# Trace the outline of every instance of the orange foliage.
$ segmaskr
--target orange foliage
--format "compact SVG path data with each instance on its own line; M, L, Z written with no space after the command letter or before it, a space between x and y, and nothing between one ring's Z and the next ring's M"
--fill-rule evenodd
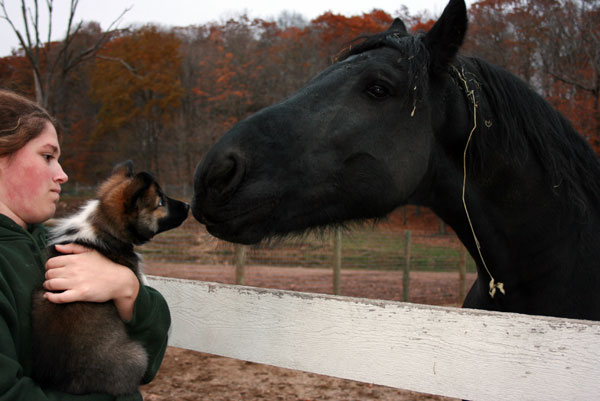
M140 167L158 171L158 143L166 128L173 122L181 103L181 98L184 93L180 79L181 56L179 52L180 42L173 33L164 32L153 26L147 26L113 40L106 45L90 72L91 96L99 105L96 128L93 133L97 144L112 145L113 158L140 158Z
M197 160L219 136L241 119L292 94L331 62L332 58L355 38L387 29L394 18L382 10L374 10L369 13L349 17L327 12L309 22L295 25L290 21L279 23L241 16L225 23L167 29L148 26L122 33L107 44L92 66L81 66L65 91L65 102L78 97L85 100L85 105L60 109L60 116L70 134L67 155L72 178L78 181L93 180L85 167L110 164L120 157L143 158L141 167L159 168L158 149L164 154L167 166L183 158L188 164L178 177L189 177ZM597 22L600 10L588 1L586 8L573 0L481 0L472 4L469 11L470 25L463 53L479 56L520 76L572 121L574 126L600 151L599 66L593 61L600 59L600 26ZM0 58L0 85L33 96L32 73L23 56L17 55ZM412 32L429 31L435 20L426 11L411 17L405 8L403 18ZM85 99L89 94L96 105Z
M480 0L472 5L469 11L471 23L464 48L467 53L474 54L503 67L514 73L530 84L535 90L547 99L572 122L575 128L600 152L600 65L597 61L600 57L600 25L597 20L600 15L599 3L555 0Z
M173 34L160 32L156 27L150 26L139 29L134 35L123 36L112 41L105 47L91 72L91 96L101 105L98 119L97 134L103 134L125 127L135 118L151 120L163 125L167 124L172 120L174 111L179 107L179 100L183 93L179 79L179 69L181 57L178 51L179 43Z
M432 28L435 23L435 20L431 19L425 20L427 21L422 21L418 18L413 24L410 29L413 32L427 32Z
M359 36L373 34L381 31L387 29L394 19L391 16L382 10L375 9L369 13L365 13L361 16L355 16L349 17L329 12L325 13L311 21L311 25L310 29L318 33L318 43L321 49L324 57L330 57L336 54L340 48Z
M35 98L32 72L29 66L29 63L25 56L12 55L6 57L0 58L0 87L6 88L26 95L31 98Z

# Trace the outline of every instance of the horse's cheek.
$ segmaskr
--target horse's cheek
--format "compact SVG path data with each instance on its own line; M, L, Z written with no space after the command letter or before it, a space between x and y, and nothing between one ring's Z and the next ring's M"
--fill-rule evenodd
M395 154L399 155L390 161L392 177L395 177L395 184L397 188L400 188L403 196L407 196L414 191L428 171L430 158L433 144L433 134L428 132L419 132L413 131L416 135L406 135L400 149L396 149Z

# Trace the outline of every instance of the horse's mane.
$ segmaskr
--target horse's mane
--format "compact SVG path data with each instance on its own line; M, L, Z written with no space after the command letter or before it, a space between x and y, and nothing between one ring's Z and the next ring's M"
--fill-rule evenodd
M508 71L477 58L457 57L449 71L455 80L460 72L474 91L480 129L473 140L472 155L481 169L485 169L485 158L490 152L501 153L503 158L510 164L520 165L527 157L530 149L550 178L550 183L557 194L569 205L575 206L582 212L595 207L595 200L600 197L600 162L585 139L574 129L569 121L523 81Z
M596 199L600 199L600 161L586 141L558 111L520 79L506 70L476 58L458 56L448 68L448 73L463 90L465 80L469 90L473 90L477 107L479 129L470 148L471 167L481 170L486 169L486 155L501 153L504 160L512 164L522 164L531 150L550 178L550 184L567 205L573 205L583 212L596 207ZM337 62L366 51L389 46L404 54L408 63L409 89L417 88L419 90L409 90L409 100L413 102L423 100L428 86L430 56L422 40L423 34L411 35L400 33L382 32L374 35L357 38L336 57Z

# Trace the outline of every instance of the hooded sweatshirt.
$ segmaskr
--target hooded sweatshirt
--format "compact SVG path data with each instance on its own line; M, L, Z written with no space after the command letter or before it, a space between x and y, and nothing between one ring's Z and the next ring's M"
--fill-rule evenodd
M100 401L109 400L125 401L142 399L140 392L131 395L116 397L104 394L73 395L41 388L29 377L32 371L31 354L31 299L33 290L40 288L44 280L45 268L46 229L42 224L29 225L27 231L4 215L0 215L0 401L18 400L27 401L62 400ZM156 290L140 284L140 290L135 302L133 316L127 327L131 338L144 346L149 356L149 364L142 383L147 383L153 379L159 368L166 350L170 316L169 310L165 300Z

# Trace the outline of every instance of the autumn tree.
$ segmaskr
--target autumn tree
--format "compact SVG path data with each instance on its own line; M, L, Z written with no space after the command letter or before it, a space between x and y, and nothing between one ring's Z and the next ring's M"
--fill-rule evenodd
M33 78L32 74L30 73L28 61L23 55L14 54L9 56L0 58L0 87L12 90L19 93L26 95L33 98L35 97L34 91Z
M274 23L258 19L249 20L245 15L221 25L211 25L200 45L203 49L197 63L198 77L194 90L198 106L203 108L207 118L221 121L220 129L224 130L248 115L284 98L304 84L310 73L305 70L312 65L309 45L314 48L313 53L317 53L317 48L312 44L307 44L301 39L302 31L294 25L282 30Z
M388 29L393 17L382 11L374 10L369 13L350 17L326 13L309 22L294 13L283 13L275 20L251 19L243 15L225 22L166 29L146 25L132 30L113 31L94 62L81 62L67 70L66 75L54 74L51 80L50 107L66 127L63 161L73 182L95 183L103 177L115 162L130 158L141 168L160 174L163 182L190 184L195 166L214 142L236 123L250 114L290 96L331 63L336 55L355 38ZM471 5L469 34L463 47L463 53L481 57L518 75L568 117L582 134L600 149L598 99L599 5L597 0L481 0ZM34 78L26 52L22 48L9 57L0 58L0 85L34 97ZM95 22L81 23L69 39L70 55L80 54L93 47L106 33ZM396 12L413 32L428 31L436 18L425 11L411 15L405 7ZM41 41L40 58L41 72L65 48L62 42L50 43ZM61 71L63 67L59 64L54 71Z
M281 15L278 20L284 24L258 20L259 27L257 45L258 66L255 79L250 83L250 90L255 96L253 107L257 111L290 96L303 86L320 71L329 65L329 58L321 57L320 52L320 46L311 40L311 25L304 25L292 16ZM288 17L293 18L285 23L283 19Z
M177 155L176 162L180 164L179 170L182 177L177 181L188 180L192 175L200 157L215 143L217 136L213 121L207 115L199 104L199 98L194 89L198 84L202 70L200 66L203 59L210 56L211 49L207 39L209 29L206 25L175 28L174 31L180 43L180 52L182 56L180 72L180 76L183 92L174 130L177 134L177 140L172 142L170 146L177 146L181 148L174 150ZM185 186L183 195L188 195Z
M547 76L548 88L546 95L550 101L573 121L577 129L588 138L593 145L600 151L600 2L590 0L579 0L581 1L545 2L542 36L539 40L539 47L544 69ZM563 22L570 21L569 25Z
M381 10L375 9L369 13L365 13L360 16L354 16L348 17L338 14L327 12L311 21L311 29L316 35L316 40L321 50L321 54L325 57L333 58L339 52L341 48L347 45L354 39L360 36L372 34L379 32L388 28L394 19L388 14Z
M138 168L152 171L158 175L169 166L170 157L163 157L162 145L169 142L170 129L175 120L183 93L180 78L181 56L179 52L179 41L173 32L166 32L155 26L148 25L121 36L109 42L100 53L91 72L91 96L98 104L97 124L93 134L93 146L101 146L103 150L102 158L114 162L120 159L129 158L135 160Z
M469 10L469 29L462 50L463 52L480 57L496 65L509 69L510 65L510 55L512 51L512 32L513 28L510 24L510 19L508 15L508 11L511 6L513 0L481 0L474 3Z
M217 118L225 118L228 126L230 126L250 113L249 107L252 103L252 94L249 89L249 85L255 78L260 60L257 54L259 45L255 39L256 26L245 15L240 18L230 20L223 26L212 26L209 33L208 43L211 47L209 54L213 57L205 57L200 63L201 70L199 82L195 89L196 93L206 107L206 112Z
M65 36L61 42L52 42L54 0L46 0L46 11L48 23L45 28L39 18L43 11L37 0L30 4L25 0L21 0L21 21L24 27L22 31L16 27L14 17L10 16L7 10L5 0L0 0L0 18L6 21L11 27L17 38L32 71L36 100L40 105L54 113L56 102L51 101L51 95L54 86L61 86L76 67L83 62L92 58L97 52L110 38L114 24L128 11L127 9L111 24L107 31L103 33L87 47L75 49L74 42L84 25L83 21L76 23L75 16L79 0L71 0Z
M600 112L598 102L600 86L600 3L594 0L480 0L470 7L470 29L464 48L466 52L483 58L507 69L521 77L573 122L576 128L600 151Z

